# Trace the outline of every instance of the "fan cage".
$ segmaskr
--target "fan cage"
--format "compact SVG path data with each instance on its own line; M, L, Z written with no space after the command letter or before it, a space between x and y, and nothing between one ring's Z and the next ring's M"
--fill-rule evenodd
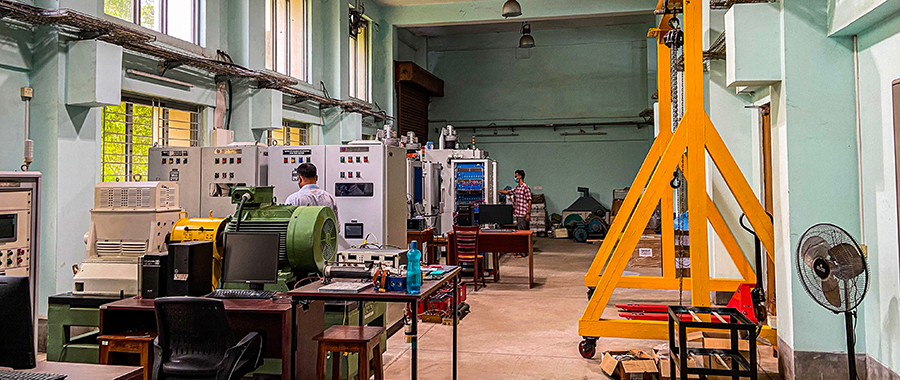
M857 308L866 295L869 283L869 269L858 243L847 231L836 225L827 223L820 223L809 228L801 237L798 242L795 261L800 281L809 296L822 306L835 313L849 312ZM831 271L826 279L829 285L819 276L811 265L818 258L823 258ZM829 250L826 252L820 251L814 252L812 245L818 244L818 239L822 239ZM810 257L817 253L819 257ZM835 284L837 289L832 289Z

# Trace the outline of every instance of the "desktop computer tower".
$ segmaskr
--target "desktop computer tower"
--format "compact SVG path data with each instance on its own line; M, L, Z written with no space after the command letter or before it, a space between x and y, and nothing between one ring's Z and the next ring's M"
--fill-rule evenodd
M470 227L475 225L474 219L474 211L472 205L464 204L458 205L458 211L456 221L456 225L466 227Z
M169 244L169 275L167 279L167 296L200 296L208 294L212 289L212 276L213 242L209 241L192 241L188 242L174 243Z
M168 296L166 289L169 270L168 272L168 254L148 254L141 257L141 270L140 274L141 280L140 294L143 299L153 299Z

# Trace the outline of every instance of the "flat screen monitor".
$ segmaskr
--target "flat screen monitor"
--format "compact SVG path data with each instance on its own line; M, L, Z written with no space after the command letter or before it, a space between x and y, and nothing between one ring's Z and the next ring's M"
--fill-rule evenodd
M10 367L14 369L29 369L35 367L34 326L30 297L29 277L18 277L0 276L0 320L4 324L0 331L0 367Z
M271 232L226 232L224 243L225 249L224 256L223 281L234 283L249 283L252 289L261 289L263 284L277 282L278 273L279 233Z
M479 206L479 224L485 225L486 224L490 224L509 225L514 223L513 216L513 205L499 204L483 204Z

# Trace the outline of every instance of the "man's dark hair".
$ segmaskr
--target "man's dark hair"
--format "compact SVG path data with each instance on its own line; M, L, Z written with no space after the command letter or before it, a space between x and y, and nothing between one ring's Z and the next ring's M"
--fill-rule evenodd
M525 171L520 169L515 171L515 174L520 175L523 180L524 180L525 176Z
M299 165L297 169L297 173L300 177L305 178L315 178L317 175L317 169L315 165L311 163L304 163Z

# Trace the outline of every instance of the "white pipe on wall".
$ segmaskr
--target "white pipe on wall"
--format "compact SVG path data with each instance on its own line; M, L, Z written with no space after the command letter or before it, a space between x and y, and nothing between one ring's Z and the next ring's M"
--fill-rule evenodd
M859 240L862 245L865 245L866 238L865 225L863 191L863 174L862 151L861 124L860 108L859 71L859 56L857 35L853 35L854 78L855 84L855 106L856 116L855 114L857 147L858 171L859 201L860 225L860 235Z

